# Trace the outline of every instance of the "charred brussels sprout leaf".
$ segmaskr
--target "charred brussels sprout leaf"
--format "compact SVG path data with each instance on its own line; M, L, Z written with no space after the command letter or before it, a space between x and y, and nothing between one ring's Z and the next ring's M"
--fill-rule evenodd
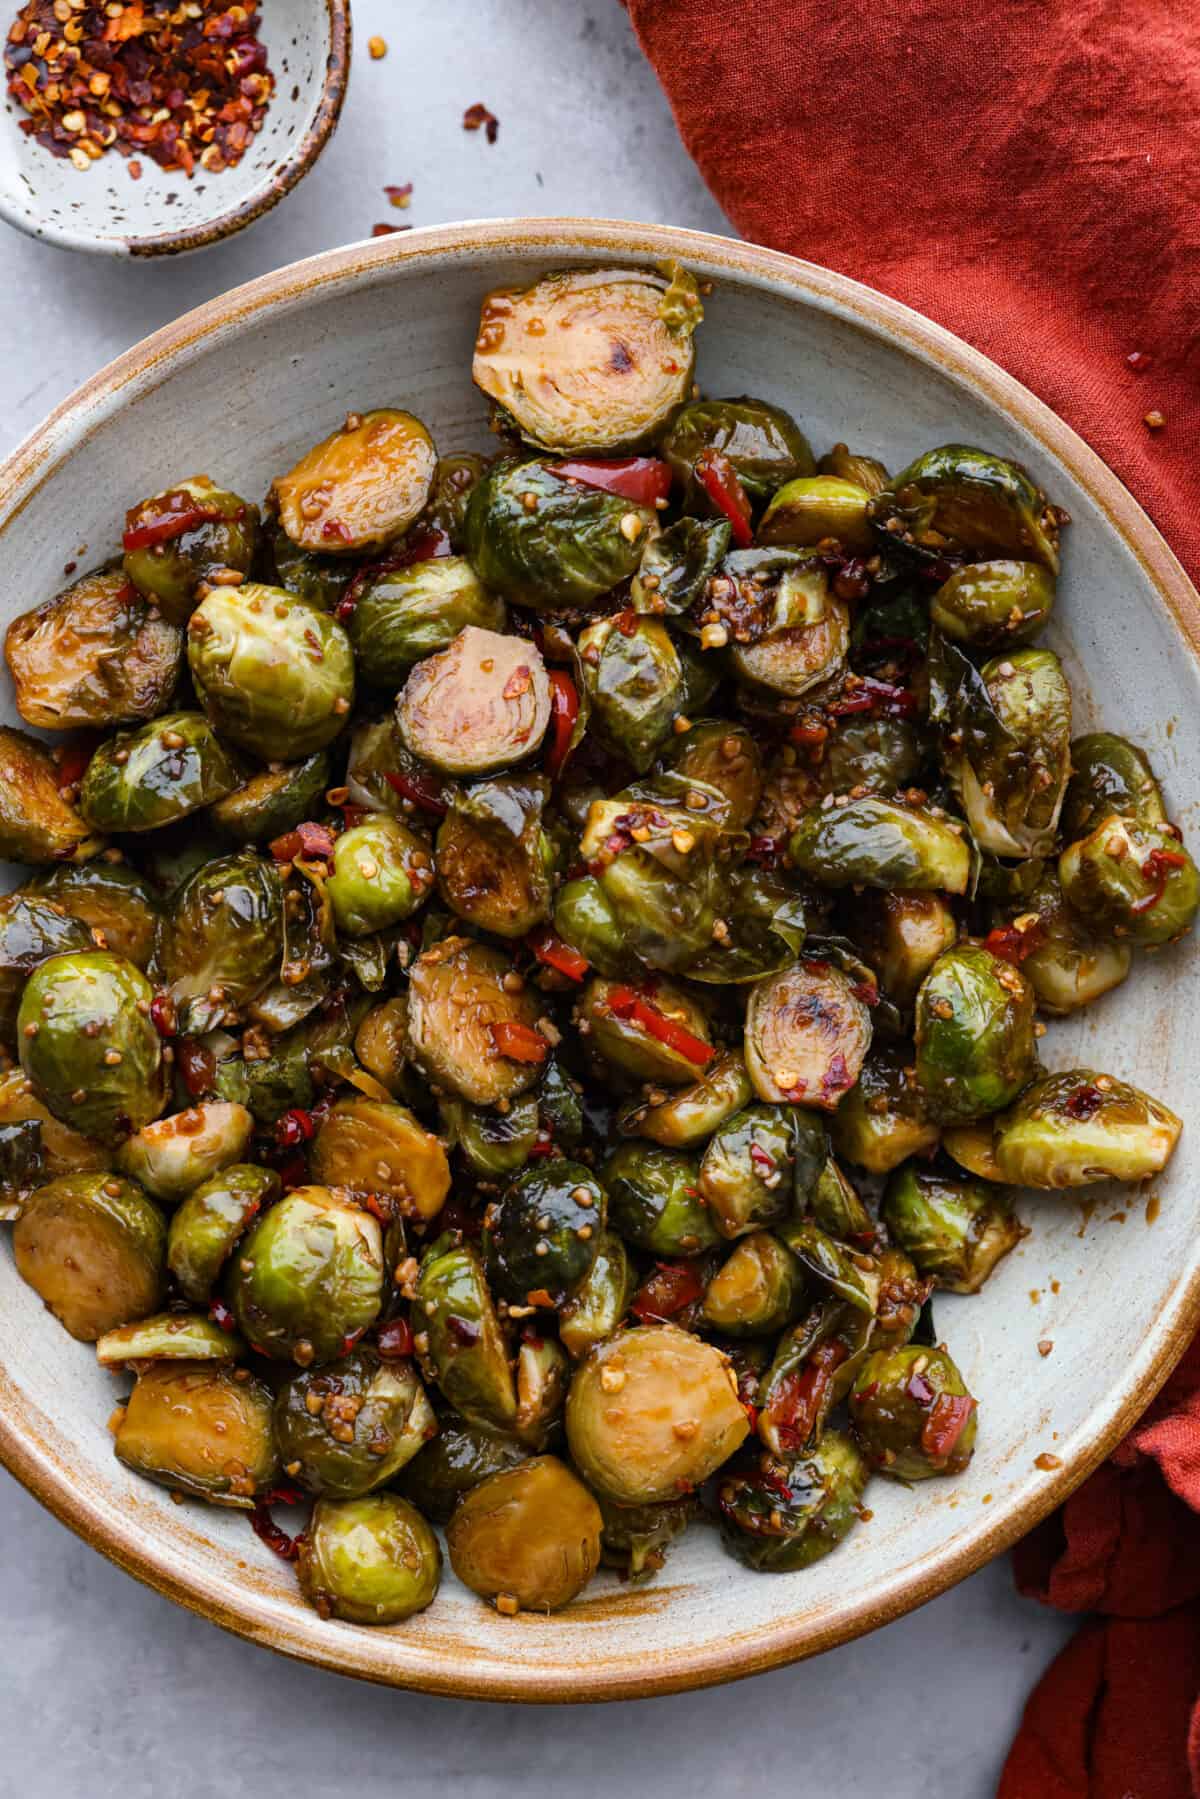
M697 1081L673 1091L660 1100L637 1100L622 1114L621 1129L672 1149L690 1148L705 1142L717 1128L747 1105L755 1095L740 1050L718 1054Z
M489 1276L499 1293L508 1300L525 1304L561 1303L587 1275L595 1259L599 1235L606 1223L607 1195L585 1164L555 1160L525 1168L486 1212L483 1244Z
M534 987L505 982L513 967L501 951L452 936L422 954L412 968L408 989L407 1038L412 1059L429 1079L475 1105L491 1105L514 1098L534 1084L549 1052L549 1044L536 1028L542 1007Z
M397 1484L423 1515L439 1526L447 1524L461 1498L491 1475L511 1469L529 1458L529 1450L514 1438L463 1422L451 1413L441 1420L437 1433L404 1468Z
M755 981L786 968L803 946L807 932L807 911L804 899L792 888L760 868L746 866L734 870L728 879L722 903L723 916L712 946L686 967L688 978L705 984L734 985Z
M182 657L181 631L146 604L121 571L102 571L83 576L49 602L15 619L8 627L4 646L19 715L30 725L47 730L94 729L151 718L168 706L177 681Z
M754 986L746 1013L745 1052L748 1072L759 1098L772 1104L788 1101L832 1112L856 1082L871 1041L872 1029L869 1009L856 992L856 983L830 963L802 960Z
M320 1371L301 1371L281 1386L274 1404L274 1434L282 1462L309 1492L336 1498L355 1498L390 1481L418 1452L437 1429L435 1416L412 1364L407 1359L383 1360L373 1349L360 1348Z
M1039 563L1052 574L1058 573L1059 515L1020 465L969 446L952 444L925 453L897 475L873 502L873 517L888 537L929 558L963 550L977 558L1010 557Z
M706 520L683 517L647 542L631 590L632 605L640 613L674 616L686 612L702 595L710 579L716 574L730 546L731 528L727 519Z
M89 1342L122 1325L148 1316L161 1306L164 1294L165 1223L156 1207L134 1183L101 1173L60 1177L37 1189L24 1204L12 1236L17 1271L74 1338Z
M274 1360L295 1361L299 1366L320 1365L335 1359L375 1320L382 1302L384 1274L381 1231L375 1217L325 1187L307 1186L294 1189L254 1222L228 1272L227 1298L240 1329L253 1347Z
M512 1469L492 1474L463 1497L447 1527L447 1547L453 1571L464 1584L484 1599L505 1602L505 1610L556 1611L571 1601L589 1581L600 1562L601 1511L591 1493L567 1467L553 1456L538 1456Z
M150 885L126 863L111 863L103 859L84 864L64 864L39 872L24 884L21 895L46 901L89 929L97 946L109 948L145 971L153 953L159 907Z
M875 1233L871 1218L857 1190L833 1157L829 1156L812 1192L811 1207L813 1220L823 1232L842 1241L862 1245L872 1243Z
M259 509L201 474L141 502L127 513L124 537L124 573L138 590L176 624L184 623L195 604L200 584L227 569L246 575L250 571L260 539Z
M401 739L412 754L448 775L486 775L528 758L539 748L551 718L550 684L540 652L532 642L468 626L442 652L426 658L412 670L397 700L397 718Z
M280 1194L280 1179L273 1171L251 1164L240 1164L223 1168L194 1187L171 1217L167 1237L167 1266L185 1297L195 1305L206 1305L211 1298L224 1265L262 1207Z
M85 811L82 817L60 790L58 773L44 746L22 732L0 727L0 859L32 864L83 861L96 855L102 844L88 829L94 822ZM102 821L97 828L109 828Z
M798 1313L804 1300L804 1280L799 1262L778 1238L766 1231L757 1231L741 1239L706 1288L702 1315L707 1326L731 1336L771 1336L786 1327Z
M466 557L449 555L378 573L357 589L347 627L361 677L373 686L394 689L402 683L410 668L426 656L447 648L464 628L471 626L502 633L507 620L503 602L484 589Z
M1000 559L968 564L955 570L937 590L930 602L930 621L948 639L971 648L986 651L1008 650L1031 642L1040 632L1052 614L1055 596L1055 575L1037 562Z
M392 1493L374 1493L355 1498L320 1498L308 1526L299 1540L297 1574L302 1592L320 1615L359 1625L390 1625L400 1623L429 1607L437 1593L441 1572L441 1553L435 1533L412 1504Z
M598 1233L596 1256L588 1273L559 1311L559 1334L561 1342L573 1360L580 1361L598 1344L615 1335L625 1318L636 1287L636 1279L624 1242L613 1230Z
M517 605L538 610L586 609L638 571L645 533L657 514L609 491L569 479L541 461L503 461L492 466L473 492L466 520L467 554L482 584Z
M937 1146L939 1132L928 1111L925 1097L916 1080L915 1073L898 1050L877 1047L865 1061L857 1085L844 1099L831 1120L832 1143L838 1155L873 1174L887 1174L911 1156L926 1153Z
M921 986L916 1003L916 1077L931 1117L941 1124L968 1122L1004 1108L1015 1098L1034 1072L1033 992L1017 968L982 948L963 944L940 957Z
M933 1276L937 1286L954 1292L977 1293L1002 1257L1015 1247L1023 1233L1006 1191L983 1181L965 1179L918 1168L910 1163L896 1171L889 1182L881 1213L895 1243L905 1251L920 1272Z
M549 917L556 850L542 825L549 795L549 783L543 776L510 776L482 782L458 792L437 835L436 856L439 890L450 909L470 923L501 937L519 938Z
M175 1205L203 1181L244 1157L253 1131L253 1117L243 1105L213 1102L187 1108L146 1126L124 1141L117 1153L118 1167L159 1201Z
M780 1464L767 1456L760 1471L733 1474L723 1479L717 1491L725 1545L739 1560L759 1571L785 1573L807 1568L835 1549L859 1519L862 1495L869 1477L869 1465L853 1439L844 1432L827 1431L814 1449Z
M496 1310L478 1254L472 1246L446 1234L432 1243L422 1259L416 1290L416 1310L428 1338L427 1356L445 1400L469 1423L511 1431L516 1421L517 1403L514 1382Z
M1020 1185L1048 1189L1068 1188L1106 1180L1137 1182L1160 1172L1171 1158L1182 1127L1178 1115L1145 1092L1114 1077L1085 1068L1046 1076L1035 1082L995 1124L994 1155L998 1178Z
M660 447L684 493L684 503L689 511L707 510L710 503L695 474L695 465L705 451L717 451L728 459L750 499L762 502L787 482L814 474L815 464L807 438L787 411L764 401L745 396L726 400L699 400L690 402L677 413Z
M1191 856L1173 830L1111 813L1101 818L1089 835L1070 845L1059 859L1058 872L1064 897L1092 926L1145 947L1173 942L1190 930L1200 907L1200 875Z
M257 772L210 809L211 821L223 834L241 844L264 844L289 832L319 811L326 790L330 785L332 769L329 756L323 749L299 762Z
M339 931L358 938L402 922L421 904L433 882L433 864L427 845L399 820L387 814L374 814L338 836L334 846L333 871L325 887Z
M321 1124L312 1147L310 1162L314 1179L366 1195L374 1195L394 1201L403 1216L429 1221L440 1211L450 1190L450 1173L445 1151L438 1138L423 1128L407 1107L371 1097L354 1096L338 1099Z
M1068 843L1086 836L1106 817L1113 814L1151 826L1165 826L1167 821L1159 786L1144 752L1131 742L1110 732L1095 732L1076 739L1071 744L1072 771L1061 817L1062 830Z
M762 543L811 548L830 540L852 551L869 551L876 542L868 514L872 495L864 487L838 476L819 474L790 480L774 493L760 523L757 538Z
M698 1255L721 1241L699 1184L699 1165L696 1159L670 1150L630 1142L620 1145L606 1161L601 1172L609 1200L609 1216L612 1227L629 1243L655 1256L672 1258Z
M82 922L48 900L17 892L0 897L0 1041L13 1046L21 996L30 974L49 957L72 951L89 950L93 947L92 935Z
M656 619L627 612L592 623L582 632L578 642L591 701L589 729L603 747L624 758L639 774L649 770L660 747L671 734L674 719L683 713L684 679L680 655L666 627Z
M287 474L274 482L271 496L284 531L293 543L308 551L329 554L350 554L381 549L395 539L417 518L428 498L436 466L436 453L427 429L411 414L398 410L384 408L348 416L343 426L309 450Z
M893 1350L876 1352L866 1360L851 1392L849 1404L854 1433L870 1465L893 1478L909 1481L963 1473L973 1454L977 1429L976 1404L950 1355L942 1349L910 1345Z
M120 734L101 745L90 761L80 789L79 808L93 829L115 832L142 832L158 829L226 797L242 783L240 769L217 738L207 720L199 713L182 712L162 716L132 733Z
M222 1506L251 1511L258 1498L275 1484L279 1469L271 1428L271 1396L264 1384L221 1362L174 1362L167 1359L141 1371L117 1429L114 1446L117 1457L130 1470L168 1488Z
M824 887L870 886L892 891L944 891L962 895L970 883L971 851L962 829L924 809L902 805L892 800L868 795L842 806L810 811L792 834L789 845L791 860L804 874Z
M125 959L105 951L79 951L53 957L36 968L24 990L18 1016L18 1039L22 1068L50 1109L73 1129L114 1144L159 1116L166 1100L161 1041L149 1015L154 992L144 975Z
M283 889L277 865L248 851L204 863L182 888L161 920L156 956L158 970L178 1008L183 1032L198 1035L216 1026L228 1012L247 1004L267 983L280 966L283 946Z

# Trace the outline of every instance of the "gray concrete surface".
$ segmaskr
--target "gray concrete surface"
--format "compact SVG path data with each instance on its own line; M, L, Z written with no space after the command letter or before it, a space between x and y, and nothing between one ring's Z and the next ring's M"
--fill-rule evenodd
M820 1799L988 1799L1027 1690L1070 1628L1014 1595L1007 1562L997 1563L907 1620L819 1660L720 1691L630 1705L539 1711L441 1701L369 1688L275 1658L222 1634L124 1577L59 1526L3 1473L0 1480L0 1795L34 1799L255 1799L339 1792L369 1799L440 1790L460 1799L649 1793L660 1799L773 1791ZM239 240L176 266L115 266L37 245L0 226L0 451L6 450L97 365L193 304L273 266L368 233L376 220L397 221L380 191L384 183L414 182L413 223L531 212L619 215L721 230L725 221L677 142L668 110L615 0L355 0L358 55L344 122L320 166L281 209ZM496 147L459 129L462 109L483 99L502 120ZM378 30L390 40L387 60L368 61L365 39Z

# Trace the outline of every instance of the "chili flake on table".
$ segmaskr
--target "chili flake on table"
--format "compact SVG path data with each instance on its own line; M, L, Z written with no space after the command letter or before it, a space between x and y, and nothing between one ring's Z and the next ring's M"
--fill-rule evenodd
M19 121L22 132L83 171L111 148L130 159L130 174L141 174L140 156L192 177L196 164L211 174L238 164L261 125L275 85L264 44L259 41L258 0L182 0L177 6L145 0L27 0L9 29L5 51L8 93L30 116Z

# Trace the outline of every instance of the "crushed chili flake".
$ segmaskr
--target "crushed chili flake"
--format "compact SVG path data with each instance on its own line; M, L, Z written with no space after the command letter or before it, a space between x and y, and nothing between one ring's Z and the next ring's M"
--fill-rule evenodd
M383 191L392 206L398 209L405 210L410 206L413 190L413 183L409 182L398 185L385 185Z
M462 122L463 130L474 131L484 128L488 144L494 144L497 140L500 120L482 103L475 103L464 111Z
M413 229L409 224L399 225L387 223L376 223L372 228L371 236L376 238Z
M275 85L265 45L259 41L258 0L111 0L71 5L64 20L61 0L26 0L9 32L5 55L8 93L29 116L19 121L22 131L55 155L84 170L111 148L128 159L131 178L141 177L143 156L192 178L197 164L214 174L239 163L262 126Z

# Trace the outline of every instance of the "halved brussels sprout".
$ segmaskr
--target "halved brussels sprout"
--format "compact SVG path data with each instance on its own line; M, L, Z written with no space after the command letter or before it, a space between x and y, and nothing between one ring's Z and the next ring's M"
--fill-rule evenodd
M37 1096L31 1083L18 1066L0 1074L0 1129L36 1124L42 1171L49 1179L64 1175L104 1172L112 1167L113 1151L61 1122Z
M930 621L946 638L975 649L997 651L1027 644L1037 636L1052 614L1055 597L1055 576L1038 562L1001 559L968 564L954 570L930 600Z
M553 272L524 289L496 289L483 298L471 377L531 445L554 451L614 451L635 448L655 436L690 389L694 356L692 335L703 314L695 281L681 270L664 275L652 270L602 268Z
M707 1066L715 1055L707 1016L699 1004L680 989L659 979L648 993L596 976L588 984L579 1002L578 1018L589 1044L599 1055L619 1069L642 1080L674 1084L694 1081L699 1070Z
M709 580L716 574L730 546L731 526L727 519L701 520L685 516L647 541L629 593L634 609L640 613L677 615L687 611L702 594Z
M1015 929L1038 926L1036 947L1022 957L1021 971L1034 989L1040 1010L1063 1017L1091 1003L1126 980L1132 964L1132 949L1128 943L1093 932L1066 902L1056 874L1048 869L1015 916ZM996 924L1006 923L1013 913L1012 905L997 912Z
M354 1051L360 1064L397 1098L402 1097L405 1090L405 1078L407 1001L403 996L385 1000L371 1009L361 1021L354 1038Z
M649 770L661 745L670 737L674 720L684 712L684 674L679 653L665 625L651 617L625 612L590 623L579 636L578 645L591 702L589 730L603 747L624 758L639 774Z
M471 1106L462 1100L440 1097L438 1105L443 1131L449 1146L460 1150L474 1173L490 1180L514 1175L524 1167L537 1140L541 1126L538 1101L535 1094L527 1093L512 1102L506 1112Z
M859 1246L870 1245L876 1236L873 1221L857 1190L831 1154L827 1159L811 1196L812 1218L822 1231L844 1242L853 1242Z
M922 980L939 956L956 943L959 925L949 904L938 892L875 891L864 894L854 908L853 937L875 970L888 997L906 1012L912 1005Z
M747 1006L744 1047L747 1069L758 1096L769 1103L791 1102L832 1112L858 1079L872 1036L870 1012L847 975L830 963L802 960L754 986Z
M554 1456L539 1456L486 1478L462 1498L447 1527L447 1548L452 1568L463 1584L507 1614L522 1610L549 1612L563 1608L582 1590L599 1566L602 1517L595 1498L571 1471Z
M1058 568L1059 519L1056 511L1020 465L967 445L952 444L924 453L896 476L873 502L872 515L887 534L924 556L938 557L947 551L966 551L984 559L1010 557L1037 562L1056 575Z
M449 937L422 953L410 972L405 1030L412 1059L429 1080L476 1105L493 1105L516 1097L534 1083L549 1052L549 1043L536 1029L543 1005L534 987L514 981L512 965L499 950L458 937Z
M610 1224L626 1241L655 1256L672 1258L697 1255L720 1242L707 1202L699 1187L699 1163L695 1158L663 1148L631 1142L621 1144L608 1158L601 1172L608 1195Z
M945 769L961 800L974 839L982 850L998 856L1027 858L1048 853L1053 846L1070 769L1071 693L1058 657L1050 650L1025 648L989 660L977 671L952 645L942 645L948 692L940 714L949 731L944 754Z
M618 979L636 964L636 959L627 946L620 920L600 881L593 876L584 874L566 882L559 888L554 905L553 922L556 933L569 947L578 951L597 972L611 979Z
M863 1365L848 1400L855 1435L870 1465L894 1479L911 1481L964 1472L973 1454L977 1430L977 1406L949 1353L939 1348L911 1345L872 1354Z
M846 1395L867 1354L875 1324L875 1305L880 1279L877 1269L868 1278L850 1261L845 1251L809 1223L789 1225L787 1234L804 1253L801 1262L827 1292L802 1319L779 1338L772 1359L749 1396L757 1408L756 1433L772 1454L785 1459L818 1443L833 1407Z
M515 1375L518 1404L514 1430L520 1441L539 1454L558 1436L562 1412L571 1375L571 1365L565 1350L555 1338L536 1336L527 1330L523 1335L517 1354Z
M1072 772L1061 816L1061 827L1068 843L1088 835L1105 817L1114 814L1152 826L1166 826L1167 818L1159 786L1144 751L1128 740L1109 732L1094 732L1075 739L1071 745Z
M424 1516L436 1525L447 1525L460 1499L492 1474L510 1469L529 1459L530 1451L514 1438L467 1423L450 1413L440 1421L438 1432L403 1469L398 1485Z
M997 1116L993 1115L976 1122L962 1125L948 1126L942 1133L941 1146L958 1166L983 1180L999 1183L1002 1179L995 1157L994 1141Z
M385 1272L381 1230L377 1218L328 1188L316 1185L294 1188L252 1224L228 1270L226 1299L251 1347L274 1360L295 1361L301 1367L325 1364L343 1354L376 1318L382 1302Z
M717 823L685 805L648 797L620 796L591 804L580 846L580 854L598 880L614 923L613 937L625 953L656 969L684 968L711 945L723 888L716 862L721 836ZM568 941L572 921L564 916Z
M504 937L521 937L550 914L555 849L542 824L551 785L544 776L504 776L458 791L435 839L439 891L456 914L482 929Z
M999 1261L1015 1247L1024 1233L1006 1190L983 1181L965 1179L918 1168L910 1163L897 1170L889 1181L880 1213L894 1240L922 1273L933 1276L938 1287L970 1295L979 1291Z
M721 1480L718 1495L725 1544L738 1559L758 1571L788 1573L811 1566L838 1546L861 1516L861 1500L871 1470L853 1438L841 1431L827 1431L813 1449L780 1464L779 1459L764 1455L760 1472L736 1473Z
M75 1339L90 1342L121 1325L149 1316L161 1306L164 1294L165 1220L137 1185L103 1173L60 1177L37 1189L24 1203L13 1230L13 1251L18 1272Z
M616 1503L637 1504L672 1500L696 1487L726 1461L748 1433L748 1421L737 1396L737 1384L726 1358L710 1345L671 1324L633 1328L594 1348L575 1375L567 1401L566 1430L572 1458L590 1484Z
M1173 942L1190 930L1200 907L1200 872L1172 826L1160 826L1110 813L1100 819L1087 836L1069 846L1059 858L1058 871L1064 897L1089 923L1146 947Z
M703 1304L704 1324L732 1336L772 1336L787 1326L799 1313L804 1299L804 1278L798 1259L769 1231L756 1231L740 1240L708 1285Z
M887 486L889 478L885 465L877 459L860 452L851 451L847 443L839 442L821 457L817 466L820 473L834 475L864 488L874 497Z
M862 798L854 789L864 789L889 798L912 782L921 769L925 750L918 729L909 719L850 715L835 722L824 744L822 759L814 775L818 797L809 803L817 803L828 793Z
M961 826L924 808L903 805L889 798L867 795L840 805L814 809L803 817L789 840L789 856L801 872L824 887L869 886L892 891L942 891L958 894L966 893L971 877L971 848Z
M858 483L826 473L793 479L775 491L760 522L756 536L760 543L801 547L817 545L830 540L852 551L871 551L876 541L868 515L872 494Z
M13 620L6 631L4 653L13 681L16 710L28 724L47 730L97 729L152 717L167 707L179 676L183 645L179 629L146 604L122 571L108 570L85 574L49 601Z
M292 542L309 551L338 555L381 549L398 537L419 515L429 496L437 462L433 441L423 424L411 414L398 409L383 408L347 415L343 426L309 450L287 474L275 480L270 493L284 531Z
M489 459L475 452L458 452L439 458L429 499L421 516L414 526L412 535L415 539L424 531L445 536L453 554L460 554L463 548L466 513L472 492L489 465Z
M636 573L647 533L658 513L605 490L573 480L550 465L536 460L503 460L489 469L472 493L466 521L467 553L481 582L516 605L537 610L584 610Z
M692 400L677 413L659 447L684 491L684 502L689 510L708 510L710 503L695 474L696 463L706 450L718 452L730 462L749 499L761 502L789 481L814 474L815 464L807 438L790 414L773 404L747 396L732 399Z
M816 618L808 622L782 623L752 643L732 645L729 658L738 677L752 685L794 700L837 675L843 667L849 644L849 615L841 601L829 595ZM822 572L811 579L824 585L826 577Z
M385 568L356 588L353 607L346 625L355 652L359 675L371 685L394 690L403 682L410 668L425 657L448 647L467 625L502 634L507 623L505 603L485 589L465 556L443 556L390 570Z
M95 950L56 955L40 965L26 983L18 1015L18 1043L22 1068L54 1115L83 1134L114 1144L159 1116L166 1101L161 1039L149 1015L154 989L135 965L109 952Z
M168 619L179 626L185 622L196 601L200 585L227 571L243 575L250 571L260 540L260 509L199 474L146 499L128 511L123 539L123 572L138 591L157 604Z
M222 737L264 759L298 760L326 747L343 728L356 691L354 654L344 628L337 620L281 589L257 583L214 588L190 618L188 629L188 663L205 713Z
M314 1180L361 1193L390 1198L406 1218L430 1220L440 1211L450 1190L450 1173L446 1153L438 1138L424 1129L406 1107L376 1099L356 1096L337 1100L324 1119L311 1146L310 1165Z
M273 1171L249 1163L225 1167L196 1185L172 1216L167 1233L167 1266L185 1297L198 1306L209 1302L224 1265L257 1214L280 1193L280 1179Z
M698 1189L718 1232L732 1239L785 1217L793 1208L797 1175L795 1163L798 1150L803 1162L798 1176L802 1190L814 1182L826 1155L824 1129L816 1119L798 1121L787 1107L756 1104L743 1109L719 1127L707 1145L699 1166Z
M1142 1090L1111 1076L1083 1068L1045 1076L1030 1085L1012 1108L996 1121L993 1150L1000 1179L1029 1187L1055 1189L1079 1186L1106 1180L1137 1182L1159 1173L1171 1159L1183 1124L1174 1112Z
M156 830L224 798L242 784L239 769L200 712L177 712L157 718L131 733L121 733L101 745L91 758L80 788L79 805L84 818L97 830L129 833Z
M639 1099L622 1112L621 1128L669 1148L688 1148L704 1143L717 1128L747 1105L755 1095L740 1049L719 1053L696 1082L676 1089L659 1100Z
M281 966L283 947L283 887L277 864L249 850L205 862L184 884L161 919L156 952L157 969L178 1008L181 1029L188 1034L204 1034L259 993Z
M346 557L310 552L293 543L276 519L268 518L269 554L263 559L273 583L325 612L334 612L359 572L356 562Z
M58 772L44 746L22 732L0 726L0 859L35 864L70 861L83 862L96 855L102 844L88 829L94 822L82 805L78 812L60 789Z
M23 989L32 971L52 955L93 948L92 934L82 922L69 914L56 902L19 891L0 897L0 1041L14 1046L18 1010Z
M551 718L550 684L541 655L533 642L468 626L442 651L415 665L397 699L397 719L401 738L411 753L444 772L464 776L487 774L526 759L539 748Z
M144 1127L124 1141L116 1154L119 1168L155 1198L167 1204L177 1204L202 1182L244 1157L255 1124L249 1111L241 1105L212 1102L193 1106Z
M441 1553L435 1532L412 1504L392 1493L372 1493L358 1498L320 1498L298 1543L297 1574L302 1593L321 1616L359 1625L391 1625L403 1622L431 1605L440 1583Z
M223 1362L168 1362L156 1362L140 1373L116 1429L114 1448L118 1459L133 1472L175 1491L225 1507L251 1511L261 1496L276 1484L279 1465L271 1430L271 1393L263 1383Z
M700 789L715 789L727 802L723 825L730 833L746 830L757 811L761 796L763 779L760 753L749 727L719 719L707 719L697 722L675 738L664 752L664 765L683 781L693 783Z
M231 1361L245 1353L245 1346L236 1334L225 1330L204 1314L168 1311L157 1314L106 1332L96 1343L97 1360L102 1367L114 1368L157 1361Z
M503 1297L515 1303L559 1304L585 1279L596 1257L599 1235L606 1223L607 1194L584 1164L556 1159L526 1167L486 1209L483 1248L491 1282Z
M150 885L127 864L100 859L86 864L62 864L38 872L23 884L21 894L46 900L89 928L96 946L110 949L145 971L153 953L159 907Z
M864 1062L857 1085L848 1093L834 1114L830 1128L836 1154L873 1174L886 1174L912 1156L928 1153L938 1146L939 1130L929 1115L926 1100L907 1057L893 1047L876 1047Z
M1017 968L978 945L961 944L939 958L920 987L915 1008L916 1078L930 1116L940 1124L967 1122L1000 1110L1012 1102L1030 1078L1036 1065L1033 990Z
M474 1248L447 1233L430 1244L421 1262L416 1290L414 1317L420 1320L427 1337L427 1349L418 1348L432 1367L444 1398L468 1422L507 1431L514 1427L517 1410L516 1392L502 1332L480 1259Z
M687 1495L674 1500L652 1505L623 1506L601 1496L599 1501L603 1522L601 1542L601 1560L604 1565L617 1568L620 1578L635 1583L651 1577L663 1568L667 1547L683 1534L696 1514L696 1501Z
M336 1498L356 1498L390 1481L436 1432L437 1422L420 1380L408 1359L382 1359L374 1349L361 1347L319 1371L303 1371L286 1381L276 1395L273 1417L275 1439L286 1473L310 1492Z
M242 845L263 844L286 834L318 812L331 780L332 767L329 755L322 749L299 762L271 767L252 775L241 785L211 807L210 816L214 825L225 835Z
M334 847L333 870L325 886L340 931L357 938L402 922L420 905L433 883L433 861L426 843L399 820L385 813L374 814L337 836Z
M598 1344L615 1335L624 1320L637 1285L635 1274L622 1239L611 1229L598 1233L596 1256L588 1273L559 1311L559 1334L561 1342L573 1360L580 1361Z

